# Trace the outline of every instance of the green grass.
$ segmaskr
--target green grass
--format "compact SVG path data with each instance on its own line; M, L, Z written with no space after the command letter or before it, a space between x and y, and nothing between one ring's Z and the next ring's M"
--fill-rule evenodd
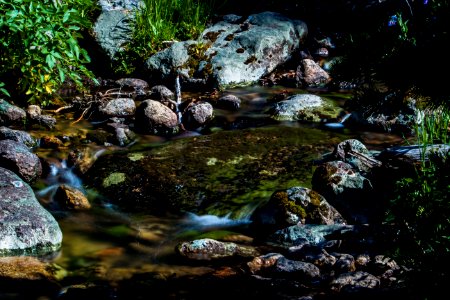
M194 0L144 0L142 6L137 10L135 18L132 25L133 31L132 36L132 40L119 55L121 59L118 59L122 64L115 69L120 73L130 74L137 70L140 64L152 55L166 47L168 42L179 40L183 40L196 39L204 29L214 10L217 6L215 0L198 1Z

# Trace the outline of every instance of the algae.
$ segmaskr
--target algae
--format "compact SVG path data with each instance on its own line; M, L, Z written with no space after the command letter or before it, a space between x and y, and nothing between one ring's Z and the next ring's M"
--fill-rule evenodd
M109 187L109 186L118 184L124 182L126 178L126 174L125 173L115 172L116 173L111 173L108 177L104 179L103 183L103 187Z

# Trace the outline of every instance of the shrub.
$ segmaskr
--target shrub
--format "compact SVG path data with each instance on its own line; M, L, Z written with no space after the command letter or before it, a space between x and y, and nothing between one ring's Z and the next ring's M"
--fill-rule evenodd
M87 52L79 46L78 41L81 36L81 30L91 26L87 16L93 9L95 4L90 0L77 1L73 0L0 0L0 80L13 79L12 83L2 87L2 92L7 95L12 94L24 95L28 102L34 104L48 105L55 96L58 89L67 79L73 81L78 88L83 89L82 76L93 79L93 75L85 66L90 60Z

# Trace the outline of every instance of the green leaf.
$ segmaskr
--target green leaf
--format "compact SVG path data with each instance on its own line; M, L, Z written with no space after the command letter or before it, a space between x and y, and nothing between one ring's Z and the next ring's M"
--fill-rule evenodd
M54 57L50 54L49 53L46 57L46 60L47 64L51 70L52 68L53 70L53 68L55 65L56 61Z
M65 81L65 74L63 70L60 66L57 67L58 69L60 80L61 83Z

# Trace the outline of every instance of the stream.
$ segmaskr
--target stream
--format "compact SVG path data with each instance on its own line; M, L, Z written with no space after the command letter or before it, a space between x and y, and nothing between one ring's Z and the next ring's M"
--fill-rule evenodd
M105 147L93 143L88 145L101 159L116 151L129 157L148 155L153 162L170 163L179 166L175 173L180 179L205 181L203 197L208 198L202 202L201 209L178 214L170 212L154 214L141 210L121 209L120 202L111 201L111 195L100 195L95 188L99 181L78 177L66 163L69 148L49 149L38 148L36 153L50 162L51 170L48 176L33 186L38 198L50 211L58 221L63 233L62 249L55 256L49 259L67 272L62 284L67 287L99 279L113 289L116 283L144 274L154 274L162 278L205 275L218 268L213 262L194 263L181 259L174 250L179 242L200 237L217 237L229 235L244 243L251 243L248 229L249 217L257 206L268 199L275 190L300 185L308 188L314 168L312 161L331 151L337 143L349 138L360 139L369 149L378 150L404 142L402 137L387 133L352 130L342 126L328 126L296 122L273 122L264 112L269 105L268 98L287 88L254 86L225 91L242 99L240 110L233 112L215 109L215 118L206 130L183 133L171 138L149 135L137 135L136 143L123 149L117 146ZM52 206L52 192L58 183L66 183L85 191L92 205L92 209L85 211L64 211ZM85 119L73 125L74 117L70 114L57 114L58 123L52 135L69 137L73 140L95 129L95 125ZM330 98L342 107L349 95L348 91L337 93L324 93L315 90L314 93ZM117 167L133 174L135 165ZM33 131L33 136L44 136L50 133L45 131ZM102 161L93 165L93 170L102 169ZM133 206L132 194L128 193L124 196ZM301 90L289 89L290 92L306 92ZM205 168L204 160L212 164ZM183 93L183 98L190 96ZM153 193L147 190L142 193Z

